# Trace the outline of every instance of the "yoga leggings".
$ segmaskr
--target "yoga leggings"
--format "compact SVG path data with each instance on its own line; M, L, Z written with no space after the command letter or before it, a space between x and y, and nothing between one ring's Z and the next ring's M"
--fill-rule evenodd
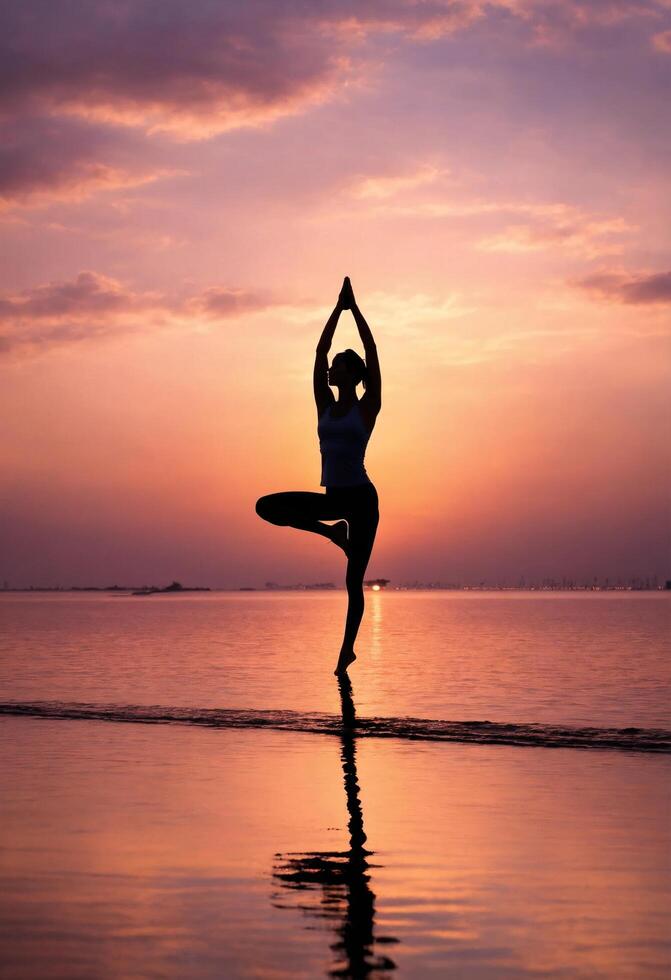
M365 604L363 588L363 579L372 550L379 520L377 489L371 483L350 487L327 487L325 493L298 491L279 492L261 497L256 504L257 515L276 525L287 525L325 535L326 526L319 522L345 519L349 525L346 582L348 605L342 650L352 650L363 615Z
M259 516L273 524L290 526L319 533L317 522L345 519L349 527L349 551L347 573L347 585L361 583L371 554L379 520L378 497L375 486L371 483L350 487L327 487L325 493L298 491L278 492L261 497L256 504L256 511Z

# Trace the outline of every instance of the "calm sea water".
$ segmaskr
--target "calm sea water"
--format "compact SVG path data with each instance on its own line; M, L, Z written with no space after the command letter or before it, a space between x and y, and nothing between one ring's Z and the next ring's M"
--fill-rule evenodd
M349 673L356 684L358 714L504 722L607 726L671 727L671 671L668 653L671 634L671 593L593 593L581 594L406 592L367 593L367 606L357 645L358 660ZM0 688L2 700L47 700L204 708L287 709L295 711L340 712L338 692L332 675L342 636L347 594L337 593L217 593L194 595L137 597L88 594L0 595Z
M669 755L648 749L644 732L671 727L669 715L669 596L658 594L536 594L370 593L350 690L333 679L347 597L341 592L182 596L0 595L0 701L47 703L55 718L0 716L0 976L15 978L274 977L367 976L491 978L665 978L671 973ZM569 731L573 726L630 729L644 751L603 750L588 732L584 749L416 741L408 737L407 716L438 726L487 719L495 725ZM355 738L353 717L393 719L391 738ZM159 717L177 724L119 724L103 719ZM225 727L205 730L194 723L215 716ZM250 718L256 727L226 728L232 718ZM74 710L97 712L97 720L70 718ZM271 719L296 731L260 730Z

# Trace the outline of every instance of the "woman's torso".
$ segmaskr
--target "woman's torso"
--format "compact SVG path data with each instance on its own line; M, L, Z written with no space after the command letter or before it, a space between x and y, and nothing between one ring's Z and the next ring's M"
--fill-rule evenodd
M321 486L354 486L371 483L364 466L365 451L370 435L370 430L365 424L359 402L357 400L343 416L333 416L332 411L333 405L329 405L318 419L318 431L322 461Z

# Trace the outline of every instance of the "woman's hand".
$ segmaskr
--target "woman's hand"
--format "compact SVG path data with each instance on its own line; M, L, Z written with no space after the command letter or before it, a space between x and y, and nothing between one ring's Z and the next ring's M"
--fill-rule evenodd
M356 304L351 284L349 277L345 277L343 283L338 299L338 305L341 310L351 310Z

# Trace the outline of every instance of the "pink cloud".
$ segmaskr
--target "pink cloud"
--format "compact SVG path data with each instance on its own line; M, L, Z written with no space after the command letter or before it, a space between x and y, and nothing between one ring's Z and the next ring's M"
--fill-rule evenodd
M0 209L39 206L57 201L80 201L95 192L140 186L180 172L173 169L138 161L138 148L134 140L114 138L99 128L72 121L30 117L22 120L9 122L5 125L0 144Z
M322 6L316 15L344 35L361 39L373 33L398 33L413 41L433 41L465 30L480 21L504 12L528 28L530 39L535 43L554 44L567 41L581 32L593 28L609 28L634 19L656 20L669 8L665 0L539 0L429 0L379 0L372 2L349 3L336 1Z
M240 128L266 126L342 96L379 69L382 62L376 39L392 33L407 44L428 44L504 16L522 26L529 40L547 42L557 37L573 36L588 27L605 28L636 17L663 29L664 0L509 0L321 0L250 0L244 3L204 2L192 7L179 0L135 0L117 4L94 0L79 5L47 4L36 0L0 7L0 116L4 130L0 138L0 204L31 205L57 200L79 200L101 191L142 185L174 171L147 162L156 149L157 140L123 148L129 133L162 133L178 139L200 139ZM666 50L669 32L659 29L654 42L658 50Z
M62 282L54 282L27 290L21 293L0 298L0 318L41 319L47 317L103 315L122 309L137 308L140 298L123 289L117 281L93 272L80 272L74 280Z
M335 30L342 38L364 40L369 34L382 33L398 33L416 41L429 41L450 35L469 26L484 16L487 4L478 0L442 0L407 2L403 0L386 0L386 2L336 2L324 5L317 15L329 29ZM510 6L502 1L491 6Z
M4 354L12 352L35 352L46 348L90 340L126 332L135 325L131 315L141 310L147 311L156 301L123 288L117 281L93 272L81 272L74 280L48 283L16 294L6 294L0 298L0 352Z
M0 108L6 115L22 112L72 116L156 132L165 131L191 140L242 127L264 125L331 99L376 63L376 53L368 51L364 42L378 34L395 33L412 42L430 42L461 31L502 11L530 29L530 36L545 40L590 26L607 27L632 18L660 19L662 0L496 0L323 0L319 4L304 0L250 0L244 3L205 2L192 7L179 0L141 0L117 5L96 0L74 6L27 0L5 6L0 19L0 35L8 39L0 68Z
M307 30L300 11L280 3L204 4L194 10L178 0L163 0L160 4L146 0L121 5L93 2L71 8L27 1L18 8L6 9L3 35L10 40L0 71L1 108L7 113L28 112L72 116L197 138L243 126L264 124L326 99L346 80L350 67L347 49L315 30L315 18L308 15Z
M483 251L500 252L518 252L537 251L550 248L559 248L590 258L601 255L621 253L624 247L617 238L632 229L622 218L599 218L564 205L564 214L531 217L528 221L507 226L503 231L481 240L479 246Z
M418 165L403 173L359 176L342 187L344 198L370 201L369 210L376 215L393 217L434 220L458 218L471 219L485 219L502 227L479 239L476 244L480 250L491 252L527 252L558 248L589 257L620 253L623 248L620 238L634 229L622 216L594 213L571 203L560 201L532 201L475 197L463 182L453 181L448 170L434 161Z
M660 273L645 273L629 274L610 272L597 273L579 280L575 284L589 292L605 299L629 305L664 304L671 304L671 271Z
M658 33L653 36L652 41L653 46L656 51L668 54L671 54L671 30L667 30Z
M276 304L268 298L264 298L261 294L240 289L213 287L204 291L204 293L193 301L194 308L214 318L232 316L248 312L255 312Z
M34 352L61 345L112 337L169 325L178 327L196 323L204 315L211 321L222 321L263 310L278 303L276 299L250 291L228 287L211 287L186 298L133 290L114 279L92 271L82 271L72 280L52 282L15 293L0 294L0 353L20 352Z

